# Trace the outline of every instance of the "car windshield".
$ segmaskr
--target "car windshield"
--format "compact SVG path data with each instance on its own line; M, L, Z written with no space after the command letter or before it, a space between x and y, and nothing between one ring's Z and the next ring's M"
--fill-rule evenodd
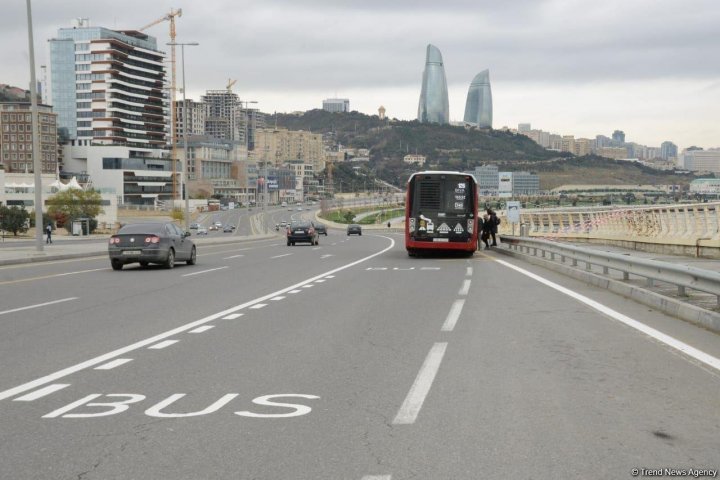
M311 226L310 222L292 222L291 227L292 228L308 228Z
M144 234L151 233L156 234L162 232L164 224L156 223L145 223L143 224L132 224L123 226L119 231L118 234Z

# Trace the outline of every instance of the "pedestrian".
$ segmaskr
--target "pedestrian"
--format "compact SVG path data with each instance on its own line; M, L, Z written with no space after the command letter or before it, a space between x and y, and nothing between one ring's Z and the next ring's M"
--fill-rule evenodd
M391 227L391 222L389 221L388 220L387 225L388 229L392 228Z
M497 232L498 234L498 225L500 224L500 220L497 216L494 210L487 208L487 215L489 216L490 230L490 234L492 237L492 242L491 246L497 246L496 237Z
M487 249L491 246L487 243L490 236L492 228L490 219L490 215L486 213L481 220L482 224L481 229L481 240L485 245L485 249Z
M52 244L52 226L49 222L46 228L47 237L46 244Z

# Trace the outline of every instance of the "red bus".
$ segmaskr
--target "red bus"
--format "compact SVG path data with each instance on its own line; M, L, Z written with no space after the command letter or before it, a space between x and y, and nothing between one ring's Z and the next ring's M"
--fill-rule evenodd
M420 251L460 251L472 255L477 248L478 237L477 224L478 212L477 183L473 175L451 171L428 171L413 174L408 180L406 197L405 234L405 244L408 255L413 256Z

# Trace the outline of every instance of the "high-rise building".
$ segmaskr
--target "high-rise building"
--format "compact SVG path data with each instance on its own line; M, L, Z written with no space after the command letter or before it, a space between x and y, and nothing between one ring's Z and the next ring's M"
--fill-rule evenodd
M350 110L349 103L349 99L337 98L331 98L323 100L322 105L323 110L334 113L349 112Z
M2 102L0 106L0 165L4 166L5 171L11 173L34 172L32 116L30 103L20 102ZM57 120L57 114L53 113L51 107L46 105L38 105L39 117L42 173L56 173L58 167Z
M164 88L165 84L165 53L158 50L155 38L137 31L116 31L101 27L90 27L88 20L81 20L75 28L61 28L56 38L49 40L50 52L51 100L54 110L58 115L58 128L61 135L69 140L71 145L98 145L125 146L148 150L166 147L167 119Z
M573 153L574 155L575 151L575 139L573 135L566 135L562 137L561 151L566 152Z
M667 160L673 158L677 158L678 154L678 147L673 143L669 141L666 141L661 144L661 148L660 157Z
M473 173L478 183L478 195L483 196L497 196L499 185L498 166L493 164L489 165L485 165L476 167Z
M325 169L325 154L322 135L306 131L294 131L281 128L275 129L257 129L254 153L257 161L276 166L280 166L291 161L299 161L313 166L314 171L319 172Z
M190 99L186 99L183 105L183 100L175 102L176 108L176 130L178 139L182 139L185 135L185 123L187 120L187 136L201 136L205 135L206 108L204 104ZM187 114L187 119L184 118Z
M689 148L682 151L678 159L678 163L687 170L694 171L720 173L720 150L714 150L692 149Z
M255 109L243 107L243 102L238 95L229 90L208 90L201 100L205 108L205 134L216 138L246 145L249 151L254 148L256 129L265 127L265 115Z
M475 76L470 85L467 97L464 118L464 122L478 126L480 128L492 128L492 97L489 76L489 70L484 70Z
M425 68L423 72L423 76L418 111L418 121L425 123L430 123L449 124L449 105L447 83L443 63L442 55L438 48L431 44L427 45Z
M617 145L615 146L619 146L625 143L625 134L624 132L619 130L615 130L612 135L612 141Z

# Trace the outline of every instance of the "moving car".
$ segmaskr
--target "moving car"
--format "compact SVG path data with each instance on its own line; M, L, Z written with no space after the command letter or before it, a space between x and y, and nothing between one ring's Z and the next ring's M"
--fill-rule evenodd
M296 242L308 242L312 245L319 245L319 236L312 221L293 221L287 228L286 235L287 233L287 246L295 245Z
M190 232L184 232L176 224L169 223L149 223L129 224L124 226L114 235L109 240L108 251L111 264L113 270L121 270L125 264L138 263L144 267L151 263L162 264L169 269L174 268L176 260L185 261L189 265L194 265L197 260L197 254L196 247L193 241L189 239Z
M209 231L218 231L219 229L217 225L213 224L214 225L210 225L208 228Z
M199 229L199 224L197 223L193 223L188 227L191 229L195 229L195 230Z
M196 236L197 235L208 235L208 229L204 227L199 227L197 230Z
M326 236L328 235L326 225L321 223L314 223L316 231L317 231L318 235L322 234Z
M356 224L349 224L347 228L347 235L356 234L361 236L362 234L362 230L360 225Z
M223 232L226 233L232 233L234 230L234 226L229 225L225 225L223 228Z

